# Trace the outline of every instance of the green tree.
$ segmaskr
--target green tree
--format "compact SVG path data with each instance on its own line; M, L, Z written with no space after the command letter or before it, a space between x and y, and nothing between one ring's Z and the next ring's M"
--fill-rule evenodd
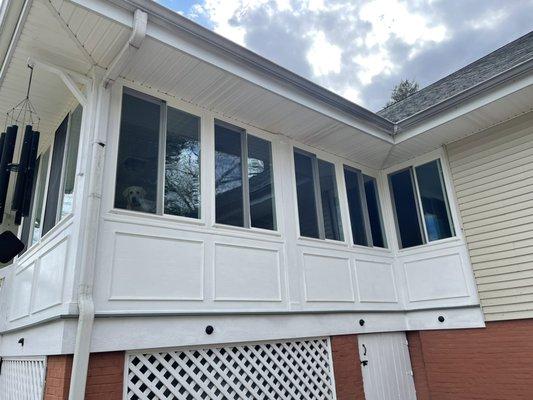
M420 85L414 80L402 79L399 84L395 85L392 91L390 101L385 106L389 106L395 103L404 99L414 93L418 91Z

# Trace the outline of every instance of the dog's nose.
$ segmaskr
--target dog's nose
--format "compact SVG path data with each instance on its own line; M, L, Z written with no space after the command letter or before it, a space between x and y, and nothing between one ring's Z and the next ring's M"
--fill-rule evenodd
M133 206L140 206L140 203L137 197L132 197L131 201Z

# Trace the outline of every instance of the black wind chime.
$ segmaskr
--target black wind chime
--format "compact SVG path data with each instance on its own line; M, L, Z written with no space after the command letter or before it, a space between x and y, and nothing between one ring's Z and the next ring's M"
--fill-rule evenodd
M0 137L0 224L2 223L6 207L6 202L11 172L17 173L17 177L10 210L15 211L15 224L20 225L22 218L29 216L32 193L33 181L40 133L38 132L40 119L29 98L34 66L27 64L30 71L26 97L6 113L5 130ZM9 229L0 234L0 262L7 263L23 250L25 246ZM13 160L19 127L24 127L24 133L19 160L16 165Z
M29 98L34 68L33 65L28 65L30 72L26 95L26 97L6 113L5 129L0 138L0 223L2 223L5 210L7 206L6 201L10 176L13 171L17 174L15 187L10 210L15 211L15 224L20 225L22 218L29 215L34 174L40 134L38 130L40 121L35 108ZM14 164L13 159L19 127L25 129L18 163Z

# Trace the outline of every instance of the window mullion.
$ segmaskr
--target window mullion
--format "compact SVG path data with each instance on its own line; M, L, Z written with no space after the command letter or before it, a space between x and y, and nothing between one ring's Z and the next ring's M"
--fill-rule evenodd
M68 146L70 145L71 127L71 120L72 112L69 112L68 116L66 136L63 152L63 157L62 161L61 174L59 188L58 200L56 208L56 216L55 220L57 224L61 218L61 214L63 205L63 200L66 170L67 162Z
M156 214L160 215L164 214L164 203L165 171L166 144L167 126L167 103L161 100L160 105L159 143L158 160L158 175L156 205Z
M368 212L368 207L366 199L366 195L363 176L361 172L357 170L357 175L358 183L360 188L359 193L363 216L365 230L365 234L366 238L365 239L366 245L372 247L373 245L373 240L371 231L370 226L370 220Z
M428 242L427 228L425 221L423 207L419 189L417 176L415 167L410 168L411 172L411 180L416 199L416 203L417 211L419 218L419 225L422 235L423 244Z
M249 189L248 172L248 155L247 136L247 132L241 132L241 162L242 166L243 204L243 222L245 228L250 228L251 224L251 218Z
M444 174L443 169L441 162L441 160L437 160L437 167L439 174L439 178L443 192L444 197L446 201L445 202L446 210L448 219L448 223L450 227L450 232L452 232L452 235L455 234L455 227L454 222L450 208L450 203L449 205L450 199L449 192L448 192L444 178Z
M312 159L313 173L313 177L315 193L315 198L317 219L319 232L319 239L325 239L324 215L322 202L320 182L319 176L318 161L317 157L313 155Z

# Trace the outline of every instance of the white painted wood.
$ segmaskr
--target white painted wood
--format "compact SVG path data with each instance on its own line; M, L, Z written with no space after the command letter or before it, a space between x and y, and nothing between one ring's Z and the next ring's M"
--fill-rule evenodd
M531 238L533 234L533 182L531 178L533 165L533 112L449 145L447 149L453 180L456 186L456 194L463 219L463 226L473 267L477 277L477 286L484 313L487 320L497 320L533 316L533 300L530 295L533 291L533 242Z
M259 399L335 399L335 393L330 341L325 338L292 341L252 343L228 347L217 347L193 348L155 352L133 352L126 355L126 363L124 397L128 399L176 398L181 399Z
M13 400L39 400L43 399L46 370L46 361L44 357L34 358L9 358L2 358L2 368L0 376L0 399Z
M85 239L98 242L94 288L97 315L120 315L288 312L308 331L348 326L343 332L355 332L354 313L367 313L376 330L406 329L410 320L408 310L455 306L462 312L451 313L450 327L480 325L478 317L468 321L459 317L472 315L459 307L478 304L469 263L464 261L464 243L459 229L457 238L401 252L397 249L385 175L379 169L392 143L363 134L364 126L300 95L280 96L288 89L267 86L263 76L259 86L250 82L260 78L225 61L217 66L211 65L216 56L194 48L205 62L183 52L192 46L150 23L149 35L136 60L113 87L112 95L87 93L89 106L104 110L96 138L88 138L89 119L84 112L77 169L75 213L59 222L43 239L24 254L6 272L12 311L1 323L3 329L11 329L63 314L76 315L77 268L86 259L81 251L87 200L93 193L88 192L87 159L94 139L105 148L104 180L98 236ZM201 117L201 216L199 220L163 215L152 215L113 209L121 104L121 90L123 84L166 100L169 105ZM214 180L214 141L213 122L215 118L237 125L272 143L277 231L226 227L215 223ZM335 165L344 240L339 242L299 238L294 174L293 147L298 146ZM22 72L29 48L40 59L85 75L91 67L79 57L79 48L65 38L61 27L41 2L35 2L0 94L0 111L12 103L27 81ZM75 2L53 1L65 22L98 64L106 67L127 37L132 14L105 1L86 1L87 8L76 7ZM346 164L377 178L389 249L375 249L352 245L342 166ZM49 143L54 130L74 101L57 76L37 70L34 89L36 105L43 117L43 143ZM304 328L289 328L271 316L252 320L252 326L266 330L271 339L305 334ZM126 337L121 320L110 318L108 332L118 332L115 340L102 330L94 334L99 350L109 344L124 346L117 338ZM300 311L336 313L349 311L327 328L313 315L297 315ZM435 316L432 311L417 314L416 327L435 328ZM394 163L420 153L422 148L416 143L393 158ZM459 297L455 281L442 285L448 279L456 279L463 271L468 295ZM109 8L109 18L103 18L88 10L96 2ZM131 332L148 332L149 317L133 325ZM175 331L162 329L165 334L157 343L167 343L178 336ZM220 342L253 335L245 330L242 337L230 329ZM431 268L440 259L457 262L447 269ZM131 346L148 345L142 337L134 337ZM439 150L415 161L419 163L442 154ZM492 261L479 260L487 269L505 267L489 265ZM164 45L153 37L178 45L179 49ZM225 66L244 75L240 77L223 70ZM479 201L479 193L474 188L468 195ZM156 332L160 318L154 315ZM450 189L449 177L445 168L445 179ZM423 271L422 277L408 271ZM111 20L119 14L120 24Z
M361 364L365 396L366 400L416 400L416 396L413 377L409 355L406 337L404 332L390 332L388 333L379 333L358 335L359 354L361 362L368 361Z

